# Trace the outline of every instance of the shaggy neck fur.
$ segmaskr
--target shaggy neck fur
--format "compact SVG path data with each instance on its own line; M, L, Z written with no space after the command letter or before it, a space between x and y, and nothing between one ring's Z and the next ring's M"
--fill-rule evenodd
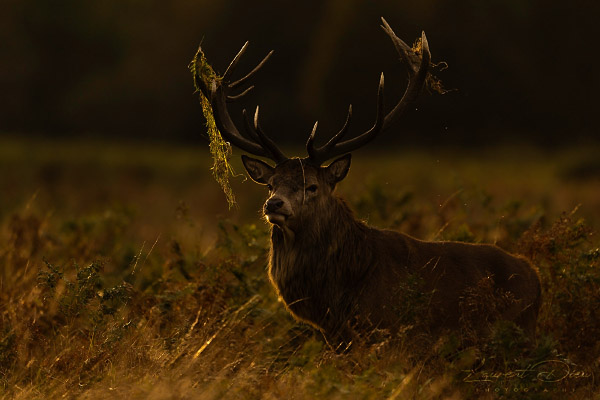
M363 282L373 267L374 249L368 247L366 239L369 229L366 225L355 219L347 204L340 198L330 197L316 218L312 217L299 220L298 226L293 235L276 226L272 230L272 241L269 274L271 280L289 310L299 318L328 333L335 335L347 327L343 327L351 316L355 306L353 301L361 291Z

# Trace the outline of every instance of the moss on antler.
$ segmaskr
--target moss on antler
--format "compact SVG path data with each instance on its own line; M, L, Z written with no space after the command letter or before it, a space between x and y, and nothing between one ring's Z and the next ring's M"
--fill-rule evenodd
M442 82L438 77L434 75L430 72L428 72L425 82L425 87L429 90L435 92L439 94L445 94L452 90L445 89ZM422 39L418 38L415 42L412 47L412 51L421 58L422 52ZM448 68L448 64L443 61L442 62L436 63L430 62L430 70L433 68L438 69L440 72Z
M204 86L210 87L213 82L220 81L222 78L215 73L213 69L207 61L200 46L189 66L189 68L193 75L195 88L199 95L199 99L202 106L203 114L206 120L207 133L210 144L210 152L213 158L213 165L211 168L214 177L224 191L228 204L230 208L236 204L235 197L231 188L229 180L230 176L235 176L235 172L229 162L232 152L231 145L223 139L216 125L212 108L209 101L200 89L198 79L202 79Z

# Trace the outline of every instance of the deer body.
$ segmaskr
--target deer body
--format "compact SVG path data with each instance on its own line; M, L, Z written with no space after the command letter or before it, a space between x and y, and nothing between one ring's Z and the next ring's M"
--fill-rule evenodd
M321 330L328 340L340 343L351 341L355 334L378 328L394 332L406 326L418 325L431 332L449 329L457 329L484 333L494 321L501 319L513 321L530 333L534 332L540 301L540 282L535 269L524 259L511 255L492 245L477 245L453 242L425 242L397 232L372 228L357 220L345 202L334 194L335 187L348 173L351 157L350 152L363 146L389 127L395 119L414 103L428 78L431 57L426 36L422 32L419 51L414 50L397 37L383 18L382 28L391 39L400 57L408 65L409 81L401 100L385 115L383 105L384 78L382 73L379 82L376 119L371 129L350 139L343 140L348 131L352 108L342 129L321 147L314 146L316 123L306 145L308 158L288 158L262 130L258 121L258 106L252 122L245 113L245 134L235 125L228 112L227 104L244 96L253 86L234 96L232 90L244 83L262 67L272 53L242 79L233 82L231 75L247 47L246 43L221 77L203 74L203 53L199 50L192 64L196 85L212 106L216 124L224 139L248 153L271 159L275 167L255 158L241 156L249 176L255 181L269 188L270 195L264 206L264 216L272 226L269 278L292 315ZM321 164L338 157L325 168Z
M498 319L513 320L528 333L533 335L540 302L540 283L536 272L526 260L509 254L494 245L422 241L398 232L373 228L356 219L345 201L332 193L336 182L345 176L351 158L346 157L336 161L328 168L301 166L297 160L291 160L273 169L260 161L244 156L244 163L252 178L271 187L272 194L265 206L265 215L272 224L269 276L280 297L294 316L320 329L331 343L350 342L358 333L377 328L394 332L409 324L419 324L430 333L448 330L473 330L483 334ZM506 302L495 308L496 315L463 316L470 292L484 282L490 299ZM317 186L312 194L300 185L292 185L287 181L296 182L303 177L308 187ZM417 306L419 315L408 319L412 311L406 309ZM485 312L490 306L475 304ZM417 297L423 304L413 304ZM507 303L502 295L510 295Z
M398 232L374 229L354 220L349 225L353 232L342 235L323 235L323 241L300 242L293 246L286 245L281 230L273 228L269 276L288 309L299 319L307 322L321 330L330 341L351 339L353 329L370 328L386 329L395 332L402 327L403 299L420 289L421 296L431 294L427 315L419 316L430 322L427 327L431 332L460 329L461 314L460 303L466 289L476 286L482 279L491 278L496 288L520 295L514 307L505 311L501 317L517 322L530 336L534 333L540 298L540 284L536 273L526 260L511 255L492 245L476 245L454 242L431 242L421 241ZM421 278L425 285L417 287L406 282L408 276Z

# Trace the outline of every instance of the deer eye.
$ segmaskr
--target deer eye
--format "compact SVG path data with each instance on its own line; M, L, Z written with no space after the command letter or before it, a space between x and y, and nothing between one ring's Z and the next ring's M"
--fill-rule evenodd
M306 191L310 193L312 193L316 192L318 188L317 185L310 185L310 186L306 188Z
M268 184L266 185L269 191L272 191L273 189L272 185Z

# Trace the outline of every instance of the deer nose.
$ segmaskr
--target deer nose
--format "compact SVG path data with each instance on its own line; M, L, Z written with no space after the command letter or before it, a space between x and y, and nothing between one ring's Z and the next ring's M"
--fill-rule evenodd
M264 208L267 213L271 212L275 212L284 204L283 200L282 200L278 198L272 198L268 200L267 201Z

